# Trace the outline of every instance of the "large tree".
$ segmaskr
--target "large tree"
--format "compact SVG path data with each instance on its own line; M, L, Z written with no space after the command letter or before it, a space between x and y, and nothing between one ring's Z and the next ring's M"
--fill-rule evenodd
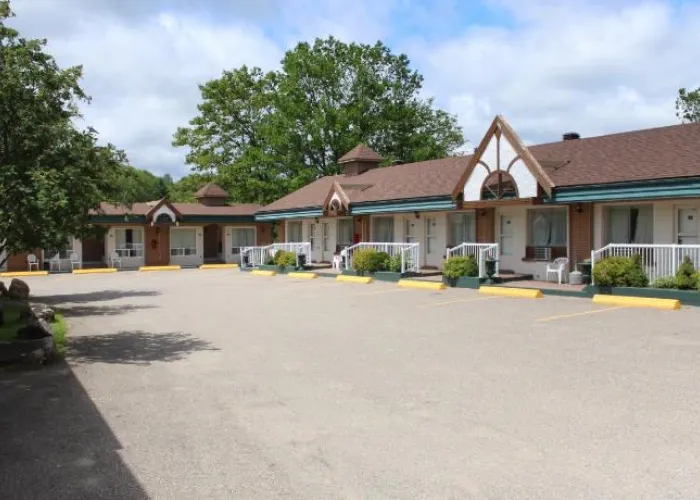
M12 15L8 0L0 0L0 243L0 266L9 254L40 248L61 248L71 235L83 235L90 230L89 212L97 208L103 199L122 203L123 192L117 189L118 179L123 171L124 156L111 145L98 145L96 132L92 129L78 130L73 121L80 117L78 104L89 99L78 84L83 70L79 67L61 69L45 50L46 41L25 39L5 23Z
M317 39L314 44L300 43L286 54L278 71L265 73L258 68L243 67L225 72L221 77L200 86L202 97L198 115L185 127L177 129L173 144L190 148L185 160L197 171L215 173L237 202L269 202L321 176L341 172L337 159L360 142L367 143L385 157L387 164L396 161L411 162L447 156L464 143L463 136L454 116L435 108L432 100L421 97L423 77L411 68L406 55L394 55L382 42L374 45L346 44L332 38Z
M679 93L676 102L677 117L684 122L700 122L700 86L697 89L688 91L686 88L679 89Z

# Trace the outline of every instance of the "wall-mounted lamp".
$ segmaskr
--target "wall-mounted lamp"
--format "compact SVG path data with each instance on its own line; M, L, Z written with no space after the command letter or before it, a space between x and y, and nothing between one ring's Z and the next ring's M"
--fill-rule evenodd
M419 220L420 216L419 212L415 211L417 212L414 212L414 215L417 220L418 218Z
M317 216L315 219L315 223L319 223L319 219Z
M579 202L577 205L576 203L575 209L577 213L582 213L583 209L581 204Z
M481 216L485 216L486 212L483 208L479 210L479 215Z

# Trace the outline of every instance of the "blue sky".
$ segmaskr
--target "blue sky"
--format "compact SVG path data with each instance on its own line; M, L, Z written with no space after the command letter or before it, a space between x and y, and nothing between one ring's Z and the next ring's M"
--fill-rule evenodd
M557 0L233 0L11 0L18 17L12 23L28 36L49 38L49 49L62 65L84 64L84 86L94 100L84 111L86 124L95 126L103 138L126 150L133 165L178 177L188 172L183 150L170 147L173 132L195 115L199 96L197 84L218 76L222 70L246 64L274 70L285 51L299 41L332 35L344 40L371 43L381 39L397 53L404 52L425 77L424 94L435 97L438 106L457 115L471 144L478 143L494 114L503 114L528 143L558 140L564 131L575 130L585 136L678 123L673 105L678 87L700 87L700 67L693 55L700 43L700 5L699 1Z

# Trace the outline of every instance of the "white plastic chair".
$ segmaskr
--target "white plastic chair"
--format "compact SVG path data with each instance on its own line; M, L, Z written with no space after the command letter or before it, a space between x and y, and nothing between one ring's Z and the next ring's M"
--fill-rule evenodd
M118 252L114 251L113 251L110 256L110 266L113 267L120 267L122 266L121 257Z
M59 253L57 253L49 259L50 271L53 271L55 267L57 267L59 272L61 271L60 261L60 257Z
M334 255L332 261L332 269L341 270L342 260L341 256L339 255Z
M36 267L37 272L39 269L39 263L37 258L35 254L28 254L27 259L28 266L28 270L31 271L32 267Z
M77 253L75 252L71 252L70 255L71 270L75 269L76 267L80 268L82 267L82 263Z
M558 278L558 284L562 284L562 277L565 272L569 262L569 259L565 257L561 257L556 259L550 264L548 262L546 269L546 280L547 282L550 274L556 274Z

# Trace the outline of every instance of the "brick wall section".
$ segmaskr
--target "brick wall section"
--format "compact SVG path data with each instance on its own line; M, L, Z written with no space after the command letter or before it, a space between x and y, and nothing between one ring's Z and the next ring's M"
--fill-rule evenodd
M571 205L569 211L570 249L570 253L569 257L572 269L576 262L580 262L590 257L593 241L593 204L582 204L578 205ZM576 209L580 205L580 212Z
M478 243L495 243L495 208L488 208L484 209L476 209L476 235Z
M14 254L9 256L6 262L6 271L11 272L28 271L28 266L27 259L28 253L22 253L20 254ZM35 249L34 252L39 262L39 270L42 270L43 268L42 254L41 249ZM38 269L33 266L32 271L36 271Z
M256 226L257 240L257 244L261 246L273 244L272 237L272 228L271 223L257 223ZM282 222L277 225L277 241L280 242L284 241L284 223Z

